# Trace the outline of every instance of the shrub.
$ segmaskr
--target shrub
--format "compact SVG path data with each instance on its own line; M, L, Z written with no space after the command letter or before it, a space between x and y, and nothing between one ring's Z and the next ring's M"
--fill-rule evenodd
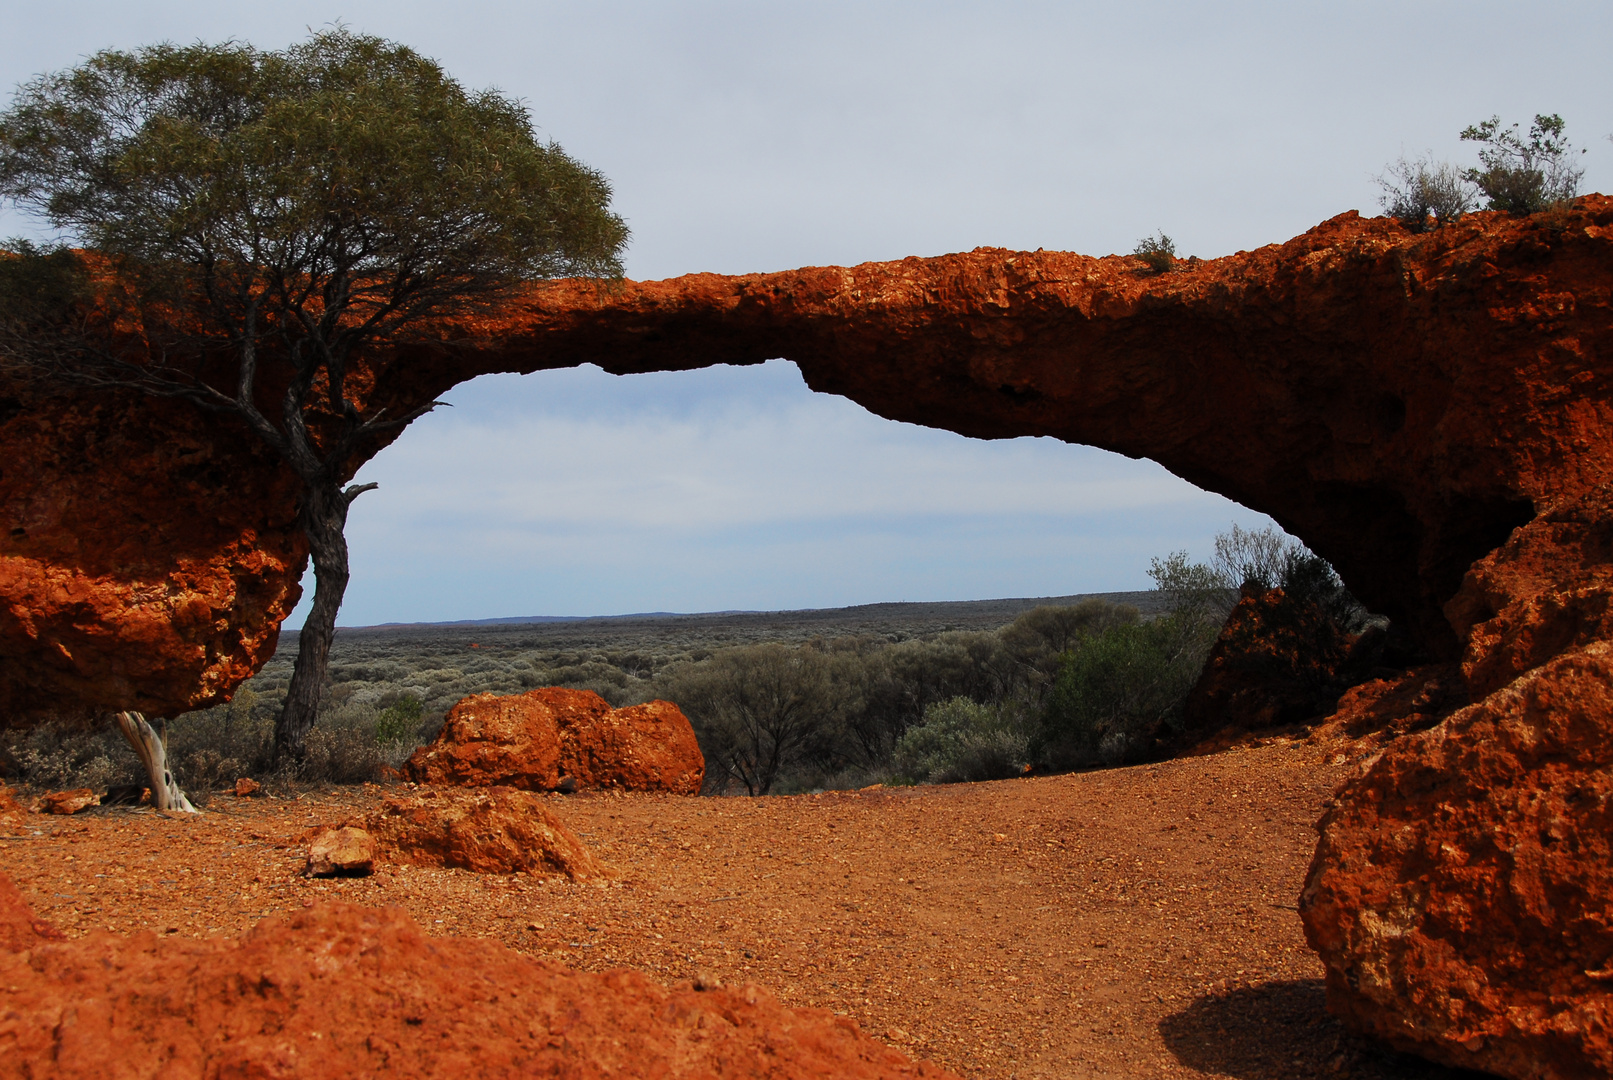
M1454 222L1474 207L1475 199L1472 186L1462 171L1447 163L1433 161L1431 154L1414 160L1402 158L1388 166L1376 180L1384 191L1379 200L1388 215L1397 219L1412 232L1421 232L1430 227L1430 220L1435 228Z
M1519 134L1517 123L1503 129L1498 115L1461 131L1460 139L1484 144L1478 155L1483 168L1465 170L1464 177L1488 199L1487 209L1520 214L1534 213L1574 198L1585 169L1576 165L1572 148L1563 136L1564 122L1558 115L1536 115L1526 138Z
M786 771L821 754L822 744L834 741L830 725L844 711L839 699L841 689L831 680L829 658L815 649L793 649L775 643L724 649L702 663L679 665L670 670L663 681L663 696L679 705L692 722L707 762L707 789L717 794L736 782L752 795L768 794Z
M1214 637L1214 628L1190 610L1146 623L1116 626L1066 652L1045 710L1037 747L1039 757L1054 767L1121 764L1141 756L1159 730L1176 728L1184 701L1196 681Z
M396 743L417 735L423 713L423 703L412 694L405 694L381 710L376 720L375 737L378 744Z
M1005 719L1004 710L959 697L930 707L925 713L923 722L908 729L898 741L893 757L894 775L910 782L942 783L1001 779L1018 775L1028 762L1029 738L1018 726Z
M1173 270L1176 257L1175 246L1172 239L1161 231L1156 236L1146 237L1140 240L1132 254L1139 259L1151 270L1158 275Z

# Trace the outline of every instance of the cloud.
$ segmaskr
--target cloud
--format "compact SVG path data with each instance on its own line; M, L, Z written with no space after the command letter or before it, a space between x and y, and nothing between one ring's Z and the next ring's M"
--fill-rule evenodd
M430 415L365 468L360 477L382 485L355 505L349 529L355 575L342 621L350 625L399 619L824 606L892 599L956 599L1147 587L1146 560L1190 539L1200 542L1235 517L1246 524L1265 520L1184 482L1152 463L1046 439L983 441L881 419L845 399L809 392L793 363L777 361L756 367L617 377L592 368L475 380L450 394L454 407Z

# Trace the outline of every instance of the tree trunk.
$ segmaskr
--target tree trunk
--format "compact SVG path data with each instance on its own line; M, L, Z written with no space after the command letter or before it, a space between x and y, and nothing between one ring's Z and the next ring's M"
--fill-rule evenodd
M145 765L148 774L153 804L159 809L196 813L196 809L190 802L167 767L165 746L161 738L139 712L120 712L115 715L115 720L121 732Z
M306 756L306 739L317 718L336 620L350 576L345 526L352 499L377 485L353 485L345 491L334 485L310 484L300 515L315 570L315 591L312 609L299 635L299 650L283 710L276 724L274 754L276 765L300 764Z

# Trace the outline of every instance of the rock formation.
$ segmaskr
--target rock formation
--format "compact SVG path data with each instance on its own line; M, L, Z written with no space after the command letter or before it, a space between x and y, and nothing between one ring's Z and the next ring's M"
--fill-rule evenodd
M142 1075L337 1078L382 1075L404 1079L434 1077L629 1076L879 1080L954 1077L873 1040L851 1022L824 1011L788 1009L760 986L697 990L687 984L666 988L635 972L581 973L512 952L493 940L428 938L400 909L379 910L332 902L260 923L237 941L97 933L69 942L30 915L8 878L0 876L0 1059L38 1080L130 1075L129 1062L139 1062Z
M57 815L72 815L99 804L101 800L94 790L86 788L46 793L33 806L34 812Z
M1365 634L1348 634L1321 605L1288 595L1282 587L1263 591L1246 587L1226 619L1197 682L1184 705L1182 723L1187 732L1196 736L1232 728L1247 730L1304 722L1330 710L1343 688L1365 680L1385 633L1376 627Z
M376 839L361 827L344 826L319 830L310 840L305 871L310 877L367 876L372 871L376 856Z
M523 791L496 788L471 792L425 791L414 797L388 796L379 810L347 824L357 826L375 837L384 861L466 869L477 873L559 875L575 881L603 877L605 872L570 828L538 797Z
M1613 386L1597 367L1613 335L1608 278L1613 200L1588 195L1566 212L1523 219L1480 213L1432 233L1410 234L1393 221L1344 214L1288 242L1153 275L1132 258L991 249L925 259L730 277L703 275L605 288L567 281L536 286L501 317L442 324L442 341L369 357L375 404L399 411L480 373L597 364L617 374L791 358L814 389L844 395L882 415L986 438L1041 434L1153 459L1199 485L1266 512L1332 562L1355 594L1402 629L1409 658L1455 659L1463 641L1442 612L1469 567L1541 511L1604 481L1613 447L1605 435ZM305 551L294 524L296 486L289 473L230 420L127 394L71 394L0 376L0 715L15 723L46 709L133 707L158 716L219 701L266 658L297 592Z
M451 709L435 742L416 751L403 770L410 779L427 783L483 786L502 785L529 790L614 789L697 794L704 778L704 760L690 724L677 706L660 700L616 710L594 692L543 687L518 695L476 694L462 700Z
M732 277L702 275L608 288L567 281L534 287L499 316L443 322L436 339L369 356L359 376L373 405L401 412L476 374L594 364L619 374L791 358L813 389L845 395L881 415L987 438L1040 434L1156 460L1184 478L1269 514L1334 565L1357 598L1393 621L1384 656L1418 670L1345 696L1346 725L1384 719L1412 732L1342 793L1327 821L1301 912L1327 965L1335 1008L1422 1051L1519 1076L1581 1076L1602 1067L1595 1039L1563 1032L1608 1028L1600 975L1571 975L1609 970L1575 913L1610 907L1595 770L1605 735L1582 708L1605 682L1613 460L1613 200L1598 195L1529 219L1480 212L1427 234L1346 213L1286 243L1153 275L1133 258L985 249L934 258ZM0 721L24 724L47 712L133 707L159 716L218 701L268 657L305 560L289 474L228 422L143 398L57 392L0 372ZM1533 997L1508 965L1539 950L1553 976ZM1584 851L1584 873L1554 861L1558 845ZM1538 826L1540 850L1513 842L1513 829Z
M1426 668L1354 690L1340 705L1341 723L1368 712L1363 728L1388 720L1416 732L1389 742L1338 795L1319 827L1321 839L1299 904L1309 940L1327 965L1330 1005L1356 1026L1441 1062L1511 1077L1553 1080L1613 1074L1613 702L1613 501L1604 488L1550 509L1473 567L1446 611L1468 643L1459 665ZM1428 727L1453 702L1453 682L1475 702Z

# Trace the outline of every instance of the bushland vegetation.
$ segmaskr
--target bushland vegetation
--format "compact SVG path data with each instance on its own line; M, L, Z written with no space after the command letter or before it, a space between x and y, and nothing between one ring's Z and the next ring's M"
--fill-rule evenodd
M273 723L289 682L297 645L293 639L228 704L169 720L170 763L187 790L204 793L248 774L282 785L375 780L437 734L448 708L474 692L510 694L548 685L592 690L617 707L658 698L673 701L689 716L707 759L707 794L762 794L894 784L996 779L1026 772L1124 764L1165 753L1183 734L1183 706L1241 589L1285 589L1295 633L1310 633L1324 649L1360 627L1362 614L1324 561L1276 531L1231 529L1205 564L1178 553L1153 561L1153 591L1051 600L941 605L885 605L835 611L346 630L338 634L307 759L299 770L275 767ZM8 737L3 765L33 786L112 786L142 783L140 768L114 735L40 730Z
M1400 220L1408 229L1419 232L1453 222L1477 207L1516 214L1533 214L1560 206L1575 197L1584 174L1576 153L1564 135L1565 123L1559 115L1536 115L1526 136L1520 133L1518 124L1503 126L1498 115L1462 130L1460 139L1478 144L1479 166L1462 168L1434 159L1431 153L1409 159L1403 156L1377 177L1385 213Z

